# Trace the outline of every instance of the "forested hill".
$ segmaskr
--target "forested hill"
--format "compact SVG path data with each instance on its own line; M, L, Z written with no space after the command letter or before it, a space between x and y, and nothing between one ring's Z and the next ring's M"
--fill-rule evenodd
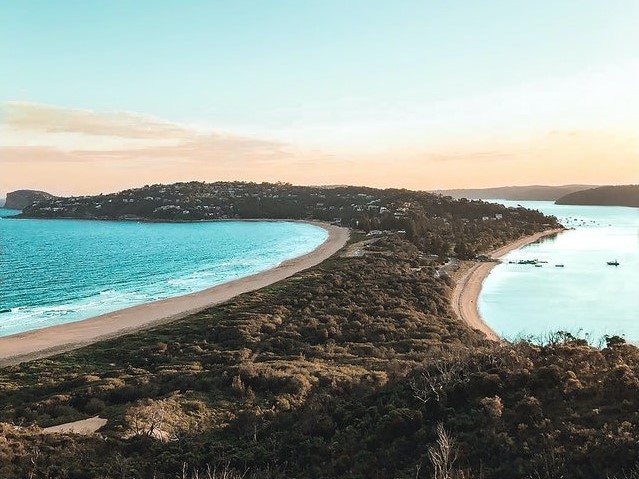
M192 182L167 185L153 185L106 195L62 198L42 201L23 210L22 217L37 218L68 218L173 221L267 218L282 219L316 219L366 231L403 231L421 250L444 256L452 252L463 258L524 235L557 226L556 219L523 208L509 209L503 206L479 201L458 200L429 193L399 189L379 189L347 186L331 188L296 186L288 184L225 182L209 183Z
M554 201L561 197L571 193L588 189L593 188L595 185L572 185L552 186L534 185L532 186L511 186L490 188L441 190L435 191L435 193L450 196L454 198L481 199L499 199L519 201L531 200L534 201Z
M621 185L617 186L605 186L581 191L566 195L556 201L557 204L570 205L590 205L613 206L620 206L639 207L639 185Z

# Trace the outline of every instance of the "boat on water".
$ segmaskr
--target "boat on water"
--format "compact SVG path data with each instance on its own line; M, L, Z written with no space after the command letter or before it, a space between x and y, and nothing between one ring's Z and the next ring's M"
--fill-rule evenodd
M534 266L539 268L542 267L542 264L535 264Z
M618 266L621 264L616 260L612 261L608 261L607 264L607 265L614 266Z
M562 268L564 267L564 264L555 264L555 267Z
M529 260L520 260L516 263L518 264L523 265L535 265L539 262L538 261L537 259L531 259Z

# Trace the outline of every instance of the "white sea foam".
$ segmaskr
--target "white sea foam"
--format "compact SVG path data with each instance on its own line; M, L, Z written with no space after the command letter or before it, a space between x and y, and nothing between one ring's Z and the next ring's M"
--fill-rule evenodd
M131 224L66 221L44 222L26 220L18 222L8 222L0 241L3 281L0 286L0 336L83 319L138 304L196 291L273 267L288 259L309 252L325 240L325 230L304 224L282 223L212 223L191 228L186 225L159 225L145 224L138 227ZM254 230L255 234L247 235L247 230Z

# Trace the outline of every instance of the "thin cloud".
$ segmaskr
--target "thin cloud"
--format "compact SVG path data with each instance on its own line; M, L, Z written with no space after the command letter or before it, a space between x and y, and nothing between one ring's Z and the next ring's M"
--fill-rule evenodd
M4 139L0 145L0 163L29 161L34 164L49 162L102 162L106 160L117 162L140 162L172 160L175 165L214 162L222 163L231 162L239 166L250 167L257 162L264 163L265 159L272 162L281 161L301 154L284 143L228 134L199 132L177 125L129 113L103 113L27 103L10 102L2 110L3 125L2 130Z
M501 151L471 151L467 152L457 152L426 154L425 156L429 161L438 162L458 162L479 161L483 163L488 162L512 161L517 159L517 155Z
M444 138L430 146L415 142L407 142L395 147L328 153L321 151L294 147L284 139L280 141L216 132L204 132L183 126L128 113L101 113L42 105L12 103L2 109L0 128L0 193L28 186L61 194L78 194L104 192L147 183L198 180L212 181L219 180L286 181L303 184L365 184L377 186L400 186L419 189L490 186L502 184L636 182L633 178L639 178L639 140L633 131L555 128L526 135L458 135ZM461 173L472 171L472 176Z
M192 136L192 132L183 127L144 116L130 113L99 113L89 110L63 108L40 104L21 102L8 102L2 109L3 121L8 128L19 130L29 130L35 132L58 133L79 133L94 136L113 136L125 138L144 139L154 139L168 136L177 137L187 137Z

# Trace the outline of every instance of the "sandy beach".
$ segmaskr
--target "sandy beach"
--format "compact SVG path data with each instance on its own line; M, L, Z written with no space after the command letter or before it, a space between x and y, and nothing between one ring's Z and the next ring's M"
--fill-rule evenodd
M345 245L349 237L349 229L318 222L307 222L328 230L328 239L312 252L285 262L272 269L206 289L202 291L131 307L84 320L17 334L0 338L0 366L8 365L41 358L82 347L93 343L159 325L185 317L226 301L238 295L259 289L285 279L301 271L316 265L333 255Z
M464 273L457 281L451 299L453 308L458 317L473 328L481 331L490 339L496 341L500 340L499 336L484 322L480 315L478 308L478 299L483 282L490 272L498 263L496 262L482 262L475 264ZM493 258L497 259L512 251L539 240L544 237L562 232L562 228L548 230L528 236L519 239L493 251L488 255Z

